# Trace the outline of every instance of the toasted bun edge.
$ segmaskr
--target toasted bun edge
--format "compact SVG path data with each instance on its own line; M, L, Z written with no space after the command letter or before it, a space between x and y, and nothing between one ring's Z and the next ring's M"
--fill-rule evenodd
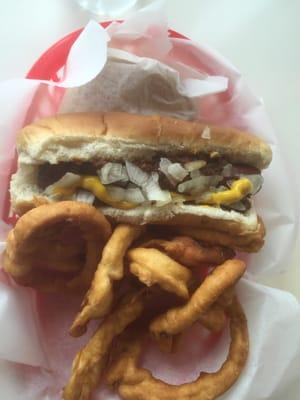
M62 161L83 160L81 161L91 160L107 155L112 158L123 157L124 159L143 158L153 152L163 152L175 154L187 154L196 155L200 153L210 154L216 152L225 157L232 162L248 164L259 169L267 168L272 158L272 152L268 144L253 134L232 128L212 126L196 121L186 121L158 115L137 115L119 112L110 112L106 113L87 113L63 114L46 118L24 127L18 136L17 145L20 161L28 163L47 162L56 163Z

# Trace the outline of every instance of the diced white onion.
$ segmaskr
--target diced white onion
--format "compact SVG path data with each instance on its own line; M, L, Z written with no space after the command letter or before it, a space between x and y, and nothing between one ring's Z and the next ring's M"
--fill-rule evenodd
M131 203L137 203L135 204L142 203L145 201L145 198L140 188L128 188L126 189L125 190L125 200Z
M200 176L201 174L199 169L197 170L195 170L190 172L190 176L192 179Z
M263 178L260 174L256 174L242 175L241 173L240 177L242 178L242 177L246 178L250 180L253 186L253 188L251 192L252 195L255 195L261 188L263 184Z
M212 159L216 158L220 156L219 152L215 151L214 151L210 153L210 158Z
M179 184L177 188L179 193L200 193L204 191L209 187L210 183L210 177L208 176L200 176L198 177L197 177Z
M202 132L201 137L204 139L211 139L210 129L207 125Z
M229 177L233 175L233 168L232 164L228 164L230 163L226 164L223 168L222 172L222 176L227 177Z
M229 207L231 208L229 209L232 209L236 211L240 211L241 212L246 211L246 209L247 209L245 205L242 201L237 201L239 202L231 203Z
M188 171L184 168L182 167L180 163L172 163L167 167L168 173L175 181L180 182L188 175Z
M118 201L124 201L125 199L125 193L126 189L116 186L106 186L106 189L108 194L113 200Z
M44 193L49 196L52 196L54 193L55 188L57 188L61 187L66 188L76 185L81 180L81 176L73 173L69 173L69 172L64 175L64 176L54 183L45 188Z
M177 188L179 193L183 193L200 194L202 193L211 186L215 186L221 179L221 177L217 176L202 176L204 175L197 177L179 184Z
M109 184L114 183L119 181L126 182L128 181L128 176L126 168L120 163L107 162L98 172L97 170L97 172L102 183L105 184Z
M207 164L205 160L196 160L194 161L188 162L184 164L184 168L188 171L191 172L195 170L201 169L202 168Z
M152 201L171 201L171 195L169 191L161 189L158 182L159 178L158 173L153 173L149 174L143 171L142 169L130 162L126 161L126 166L128 174L130 181L140 187L145 195L147 200Z
M169 159L162 157L160 160L159 166L159 170L167 177L171 184L173 184L174 186L178 183L177 182L168 171L169 166L173 165L172 164L172 163Z
M123 188L118 186L114 186L113 185L109 186L106 186L107 193L111 196L113 200L118 201L126 201L131 203L138 204L145 202L145 197L142 192L141 189L136 187L132 188Z
M72 186L80 181L81 177L80 175L68 172L64 175L64 176L54 183L53 185L55 185L58 187L68 187Z
M140 187L144 187L146 184L148 180L149 176L149 174L144 171L140 168L132 163L128 161L126 161L126 167L128 175L130 181Z
M161 157L159 165L159 168L163 173L168 174L168 167L173 163L170 160L164 157Z
M74 192L73 199L76 201L78 201L92 205L93 204L95 200L95 196L90 192L85 190L80 190L75 193Z
M210 188L210 191L213 192L220 192L228 190L228 188L226 186L222 185L216 188Z
M148 180L144 186L142 191L146 194L147 200L152 201L156 201L171 202L172 200L170 192L166 190L162 190L159 185L158 180L159 177L157 173L152 172Z

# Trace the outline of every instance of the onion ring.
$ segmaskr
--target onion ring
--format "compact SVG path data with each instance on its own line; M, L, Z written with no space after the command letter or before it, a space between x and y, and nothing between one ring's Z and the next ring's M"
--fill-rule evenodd
M240 260L235 259L233 260L229 260L215 268L211 274L207 276L200 286L193 294L190 299L185 305L171 309L158 317L150 324L150 330L154 336L165 335L171 335L178 334L198 320L201 315L206 313L212 305L216 302L220 295L235 284L241 277L244 274L246 267L244 262Z
M143 232L144 227L122 224L116 227L111 237L104 247L102 257L94 276L91 286L84 299L81 310L76 317L70 329L71 336L81 336L86 330L86 326L91 319L98 319L106 315L110 310L113 300L113 282L122 279L124 275L124 257L127 250L135 239Z
M154 378L150 372L137 366L138 361L142 348L142 341L139 339L127 342L123 349L123 353L115 363L111 366L106 377L108 384L116 386L121 397L126 400L172 400L176 399L185 400L213 400L227 391L236 381L239 377L245 365L248 356L249 344L247 321L244 312L236 297L226 311L230 319L230 325L231 341L228 355L226 360L218 371L213 373L203 373L193 382L176 386L168 384L158 379Z
M91 281L104 244L111 234L111 228L109 223L101 212L97 211L93 206L78 202L70 201L64 201L40 206L29 211L18 220L14 229L9 232L7 243L3 258L5 271L18 283L25 286L30 286L43 291L75 291L87 289ZM62 239L62 230L67 227L75 228L80 234L82 240L76 251L71 245L62 246L58 244ZM80 263L78 250L83 251L84 258ZM47 268L38 267L47 260ZM71 234L63 238L72 241ZM49 268L49 261L52 267Z

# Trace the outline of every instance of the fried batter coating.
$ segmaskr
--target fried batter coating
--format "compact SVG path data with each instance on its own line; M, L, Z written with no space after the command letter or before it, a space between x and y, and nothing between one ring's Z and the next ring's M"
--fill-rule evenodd
M114 338L121 334L126 327L140 316L143 310L144 304L144 292L140 292L131 295L114 311L108 316L103 321L90 340L77 354L73 362L71 376L63 391L63 400L86 400L90 399L91 392L98 384L106 364L110 347Z
M224 327L226 323L226 317L224 308L226 308L230 306L233 300L234 296L234 287L231 287L222 293L214 304L210 307L206 313L201 314L198 321L209 330L212 332L220 332Z
M235 287L233 286L229 288L224 292L221 295L218 299L217 302L221 307L226 308L231 305L232 302L235 294Z
M220 264L228 259L233 258L235 254L233 250L222 246L215 246L205 247L190 237L186 236L177 236L170 240L154 239L142 244L141 247L154 248L164 251L167 255L180 263L189 267L198 267L202 264Z
M231 234L230 233L207 229L183 226L179 226L173 229L177 234L184 235L203 242L212 245L219 245L240 251L250 252L250 253L259 251L264 243L265 229L262 221L260 221L259 229L257 232L249 233L245 235Z
M161 352L168 353L175 353L177 350L179 346L179 342L181 337L181 334L179 334L175 336L161 336L157 338L154 339L156 339L156 343L158 346Z
M234 285L220 295L216 302L209 309L206 313L202 314L199 318L199 322L209 330L213 332L220 332L224 328L226 321L225 308L228 308L232 303L235 294L235 290Z
M224 309L217 303L215 303L204 313L199 316L198 321L206 328L212 332L220 332L225 327L226 321L226 317Z
M64 243L59 241L58 242L59 238L55 238L55 232L53 231L53 237L44 238L41 240L32 241L24 250L24 255L30 255L34 253L35 258L38 260L44 260L46 261L49 269L54 271L67 273L70 272L77 272L81 269L82 265L82 259L84 255L83 246L79 243ZM45 255L47 253L47 259L45 260ZM51 250L49 253L49 248Z
M189 298L188 284L192 277L191 272L186 268L158 250L150 248L149 249L143 248L134 248L128 252L127 256L131 263L129 267L131 273L138 277L139 280L149 287L157 284L167 291L175 294L185 299Z
M185 400L213 400L227 391L236 381L239 377L245 365L248 356L249 348L249 343L247 321L244 312L237 299L235 298L227 310L228 317L230 318L230 325L231 341L228 355L226 360L218 371L213 373L201 373L198 378L194 382L183 384L176 386L165 383L158 379L154 378L150 372L137 366L142 347L142 339L135 339L124 344L123 353L109 370L106 378L109 385L117 386L120 396L126 400L172 400L176 399Z
M201 314L198 321L209 330L212 332L220 332L224 327L226 323L226 317L224 308L226 308L230 306L233 300L234 296L234 287L231 287L222 293L214 304L210 307L206 313Z
M87 289L91 281L99 259L103 245L108 239L111 233L111 228L109 223L101 212L97 211L93 206L73 201L65 201L57 203L43 205L29 211L18 220L15 227L9 233L3 259L6 272L11 275L16 282L25 286L30 286L45 291L75 291Z
M106 315L109 311L112 305L113 299L113 282L122 279L124 275L124 257L127 250L138 236L143 232L144 227L122 224L116 227L112 235L103 250L102 257L96 271L90 288L86 295L82 305L82 309L76 317L70 329L71 336L81 336L86 330L86 326L91 319L97 319Z
M216 302L220 295L235 284L241 277L244 274L246 267L244 262L240 260L235 259L233 260L229 260L214 269L210 275L208 275L199 287L193 294L190 299L185 305L171 309L155 319L150 325L150 329L154 336L158 336L162 334L167 335L173 335L181 332L198 320L200 316L206 313L212 305Z

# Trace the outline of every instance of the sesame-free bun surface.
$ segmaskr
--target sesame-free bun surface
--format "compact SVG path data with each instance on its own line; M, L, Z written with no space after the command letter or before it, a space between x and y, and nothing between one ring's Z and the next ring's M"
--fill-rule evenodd
M267 167L271 160L272 154L270 147L254 135L231 128L216 127L195 121L186 121L156 115L146 116L115 112L110 113L91 113L61 114L57 116L43 119L22 129L17 139L18 159L18 169L12 178L10 188L12 206L14 211L21 215L33 208L53 201L38 184L38 170L40 164L47 163L96 161L101 159L112 160L149 160L156 155L163 154L167 156L209 154L216 151L230 162L245 164L261 169ZM171 204L164 207L141 206L131 210L123 210L102 206L101 211L114 222L126 222L134 224L161 224L196 227L214 230L218 232L226 233L250 238L252 245L244 244L239 248L245 251L256 251L263 244L264 231L262 222L253 208L244 214L233 211L226 211L216 207Z
M61 114L54 117L45 118L22 129L17 140L17 147L19 155L19 163L41 163L45 162L56 163L63 161L92 161L104 157L111 160L124 159L130 160L150 158L156 153L163 152L171 155L182 154L196 155L200 153L210 154L216 152L225 157L232 163L240 163L250 165L260 169L267 168L272 158L271 148L263 141L254 135L231 128L218 127L195 121L186 121L158 115L145 116L118 112L110 112L108 113L89 113Z

